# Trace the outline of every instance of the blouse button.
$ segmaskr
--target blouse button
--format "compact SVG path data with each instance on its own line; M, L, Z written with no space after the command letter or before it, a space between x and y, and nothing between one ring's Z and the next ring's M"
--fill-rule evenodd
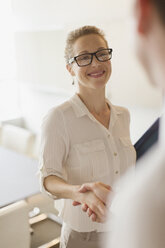
M117 154L118 153L114 152L114 156L117 156Z
M115 174L118 174L120 172L116 171L115 170Z

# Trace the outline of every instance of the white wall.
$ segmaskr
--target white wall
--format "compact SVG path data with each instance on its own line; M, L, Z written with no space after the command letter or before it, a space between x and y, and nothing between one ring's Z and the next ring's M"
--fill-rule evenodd
M11 0L12 2L13 11L15 16L15 23L16 29L34 29L32 28L40 29L47 28L52 29L60 27L73 26L71 25L77 26L92 22L98 24L108 22L114 19L121 19L126 17L130 15L130 9L132 6L132 0L101 0L82 0L84 1L76 0L59 0L61 1L53 0Z
M159 107L161 104L161 96L160 92L154 89L148 84L148 80L137 60L135 56L133 47L132 16L131 12L132 4L131 0L124 1L120 0L113 1L108 0L96 1L92 0L88 1L66 0L59 1L51 0L33 0L28 1L22 0L12 0L13 12L15 16L15 39L17 59L18 74L18 80L38 84L47 85L48 87L63 88L70 90L72 80L65 68L64 55L65 40L68 31L81 25L90 24L96 25L102 28L105 32L110 46L114 49L112 62L113 66L113 72L108 89L108 94L115 103L127 105L137 105L153 107Z
M107 88L107 96L116 104L128 107L131 111L131 116L135 127L136 126L136 136L146 128L159 115L162 102L162 96L160 91L155 89L149 84L148 80L135 55L134 48L134 34L132 30L133 21L132 16L132 0L86 0L82 1L74 0L63 0L59 1L53 0L11 0L14 15L15 39L17 62L17 78L20 82L43 86L53 90L57 88L63 88L69 91L73 89L72 80L65 68L64 55L65 40L67 32L82 25L96 25L105 31L109 46L113 48L113 57L112 59L113 73ZM139 115L141 109L145 109L145 114ZM141 127L139 132L137 132L139 127ZM135 133L135 130L133 130L133 137Z
M67 72L65 67L64 54L64 47L65 35L66 37L65 31L61 30L55 31L48 31L26 32L16 32L15 35L16 49L18 73L18 80L30 83L39 84L51 87L67 88L71 87L71 82L72 82L71 78Z
M12 79L14 79L16 72L15 55L13 34L12 25L12 14L11 4L10 0L6 0L4 1L0 0L0 82L1 84L1 80Z

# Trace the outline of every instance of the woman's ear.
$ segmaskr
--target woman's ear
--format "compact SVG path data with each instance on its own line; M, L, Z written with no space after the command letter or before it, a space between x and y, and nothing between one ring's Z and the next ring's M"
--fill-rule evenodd
M68 64L67 63L66 68L69 72L71 75L71 76L75 76L75 75L72 65Z

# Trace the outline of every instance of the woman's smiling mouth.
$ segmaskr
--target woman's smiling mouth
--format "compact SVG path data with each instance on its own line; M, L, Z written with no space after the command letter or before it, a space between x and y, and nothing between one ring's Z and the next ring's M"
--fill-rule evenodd
M106 71L98 71L96 72L90 73L87 75L94 78L98 78L102 76L105 72Z

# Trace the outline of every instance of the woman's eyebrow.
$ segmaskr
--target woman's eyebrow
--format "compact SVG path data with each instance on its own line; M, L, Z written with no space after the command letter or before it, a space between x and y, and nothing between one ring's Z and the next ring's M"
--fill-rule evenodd
M81 54L90 53L89 51L85 50L78 53L80 56ZM105 47L99 47L96 52L102 49L105 49Z
M82 51L78 53L80 55L86 53L91 53L89 51L85 50L86 51Z

